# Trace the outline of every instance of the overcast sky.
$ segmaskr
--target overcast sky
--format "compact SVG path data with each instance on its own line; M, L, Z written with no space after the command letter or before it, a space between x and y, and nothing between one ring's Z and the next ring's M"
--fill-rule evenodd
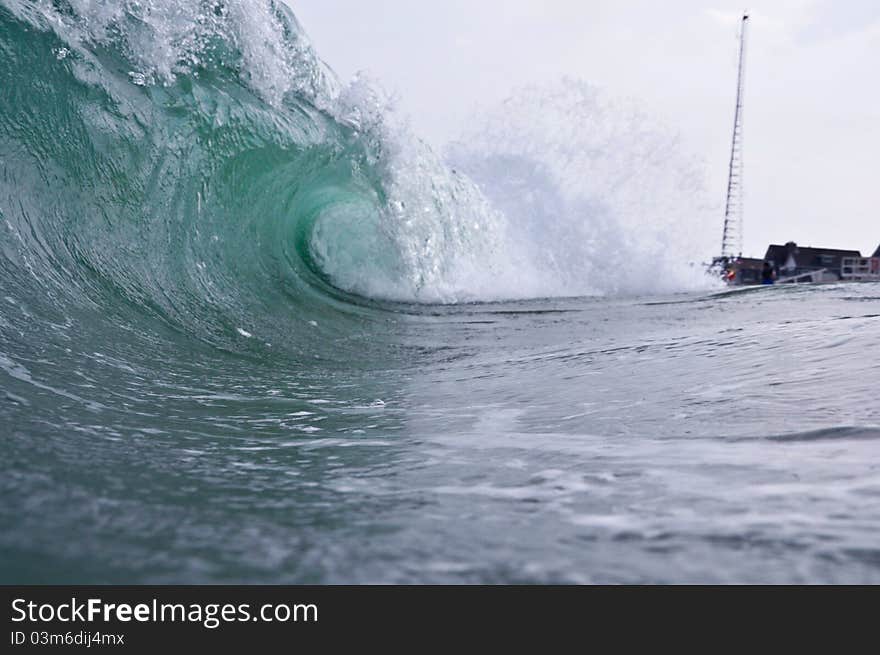
M635 98L684 136L688 149L705 160L713 189L723 200L735 89L737 28L743 5L725 0L493 0L288 0L324 60L345 80L360 70L368 71L396 96L418 133L438 147L455 138L476 108L495 104L525 84L574 76L597 85L611 95ZM761 256L768 243L794 240L803 245L855 248L872 252L880 238L880 0L753 0L750 9L751 19L745 121L746 172L745 253ZM718 217L719 242L722 217Z

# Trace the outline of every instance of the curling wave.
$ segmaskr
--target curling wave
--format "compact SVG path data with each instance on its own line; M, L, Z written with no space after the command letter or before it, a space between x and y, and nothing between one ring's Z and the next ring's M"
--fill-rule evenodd
M657 237L683 216L644 216L659 196L699 197L695 189L657 173L668 169L673 145L653 141L601 105L585 88L566 81L563 99L551 89L527 90L525 97L556 97L554 104L509 105L468 138L469 147L453 146L448 165L408 131L378 87L363 77L343 86L315 53L292 12L282 2L175 2L168 0L111 2L3 0L0 6L1 87L0 105L2 258L6 291L14 297L48 294L57 311L90 305L113 315L124 302L181 330L217 344L260 332L287 341L282 325L329 310L349 312L367 302L454 302L549 296L666 291L694 284L687 251ZM561 152L548 126L554 121L577 128L589 140L570 144L594 155L578 159ZM646 220L659 229L639 230L635 223ZM666 148L645 158L646 145ZM617 172L597 174L613 161Z

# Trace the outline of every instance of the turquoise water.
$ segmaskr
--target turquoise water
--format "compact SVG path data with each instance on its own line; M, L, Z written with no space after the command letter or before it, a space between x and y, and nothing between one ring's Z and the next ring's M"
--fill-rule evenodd
M458 171L394 130L370 87L339 85L308 44L292 13L267 1L243 16L237 4L4 2L0 14L0 581L125 583L608 582L880 582L880 410L874 353L880 340L880 285L771 288L726 294L657 261L608 276L607 259L589 258L626 235L627 220L610 221L619 205L609 193L584 206L559 191L548 204L551 169L510 153L475 162L473 151L455 153ZM595 212L594 241L578 251L572 223L547 224L551 216L569 216L574 206ZM518 208L508 200L517 186L491 186L499 168L543 191ZM522 208L539 223L512 223Z

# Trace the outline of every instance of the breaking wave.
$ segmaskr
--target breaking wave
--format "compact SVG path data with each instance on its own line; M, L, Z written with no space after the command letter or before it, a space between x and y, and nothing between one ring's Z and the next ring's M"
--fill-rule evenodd
M699 167L688 162L675 139L630 104L609 102L594 88L572 81L523 90L491 114L475 120L442 158L411 133L379 86L362 77L343 85L318 57L291 11L281 2L162 1L2 0L0 11L0 204L4 290L12 298L49 297L55 309L92 307L111 315L131 306L211 342L273 329L295 317L378 302L450 303L515 298L672 291L706 284L693 263L704 253L691 237L706 218Z

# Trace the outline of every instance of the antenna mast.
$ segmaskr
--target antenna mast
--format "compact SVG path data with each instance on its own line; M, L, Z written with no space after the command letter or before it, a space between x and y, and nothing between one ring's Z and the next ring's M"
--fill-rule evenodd
M721 258L732 259L742 255L743 239L743 102L744 98L746 41L749 17L746 12L743 16L741 24L736 105L727 192Z

